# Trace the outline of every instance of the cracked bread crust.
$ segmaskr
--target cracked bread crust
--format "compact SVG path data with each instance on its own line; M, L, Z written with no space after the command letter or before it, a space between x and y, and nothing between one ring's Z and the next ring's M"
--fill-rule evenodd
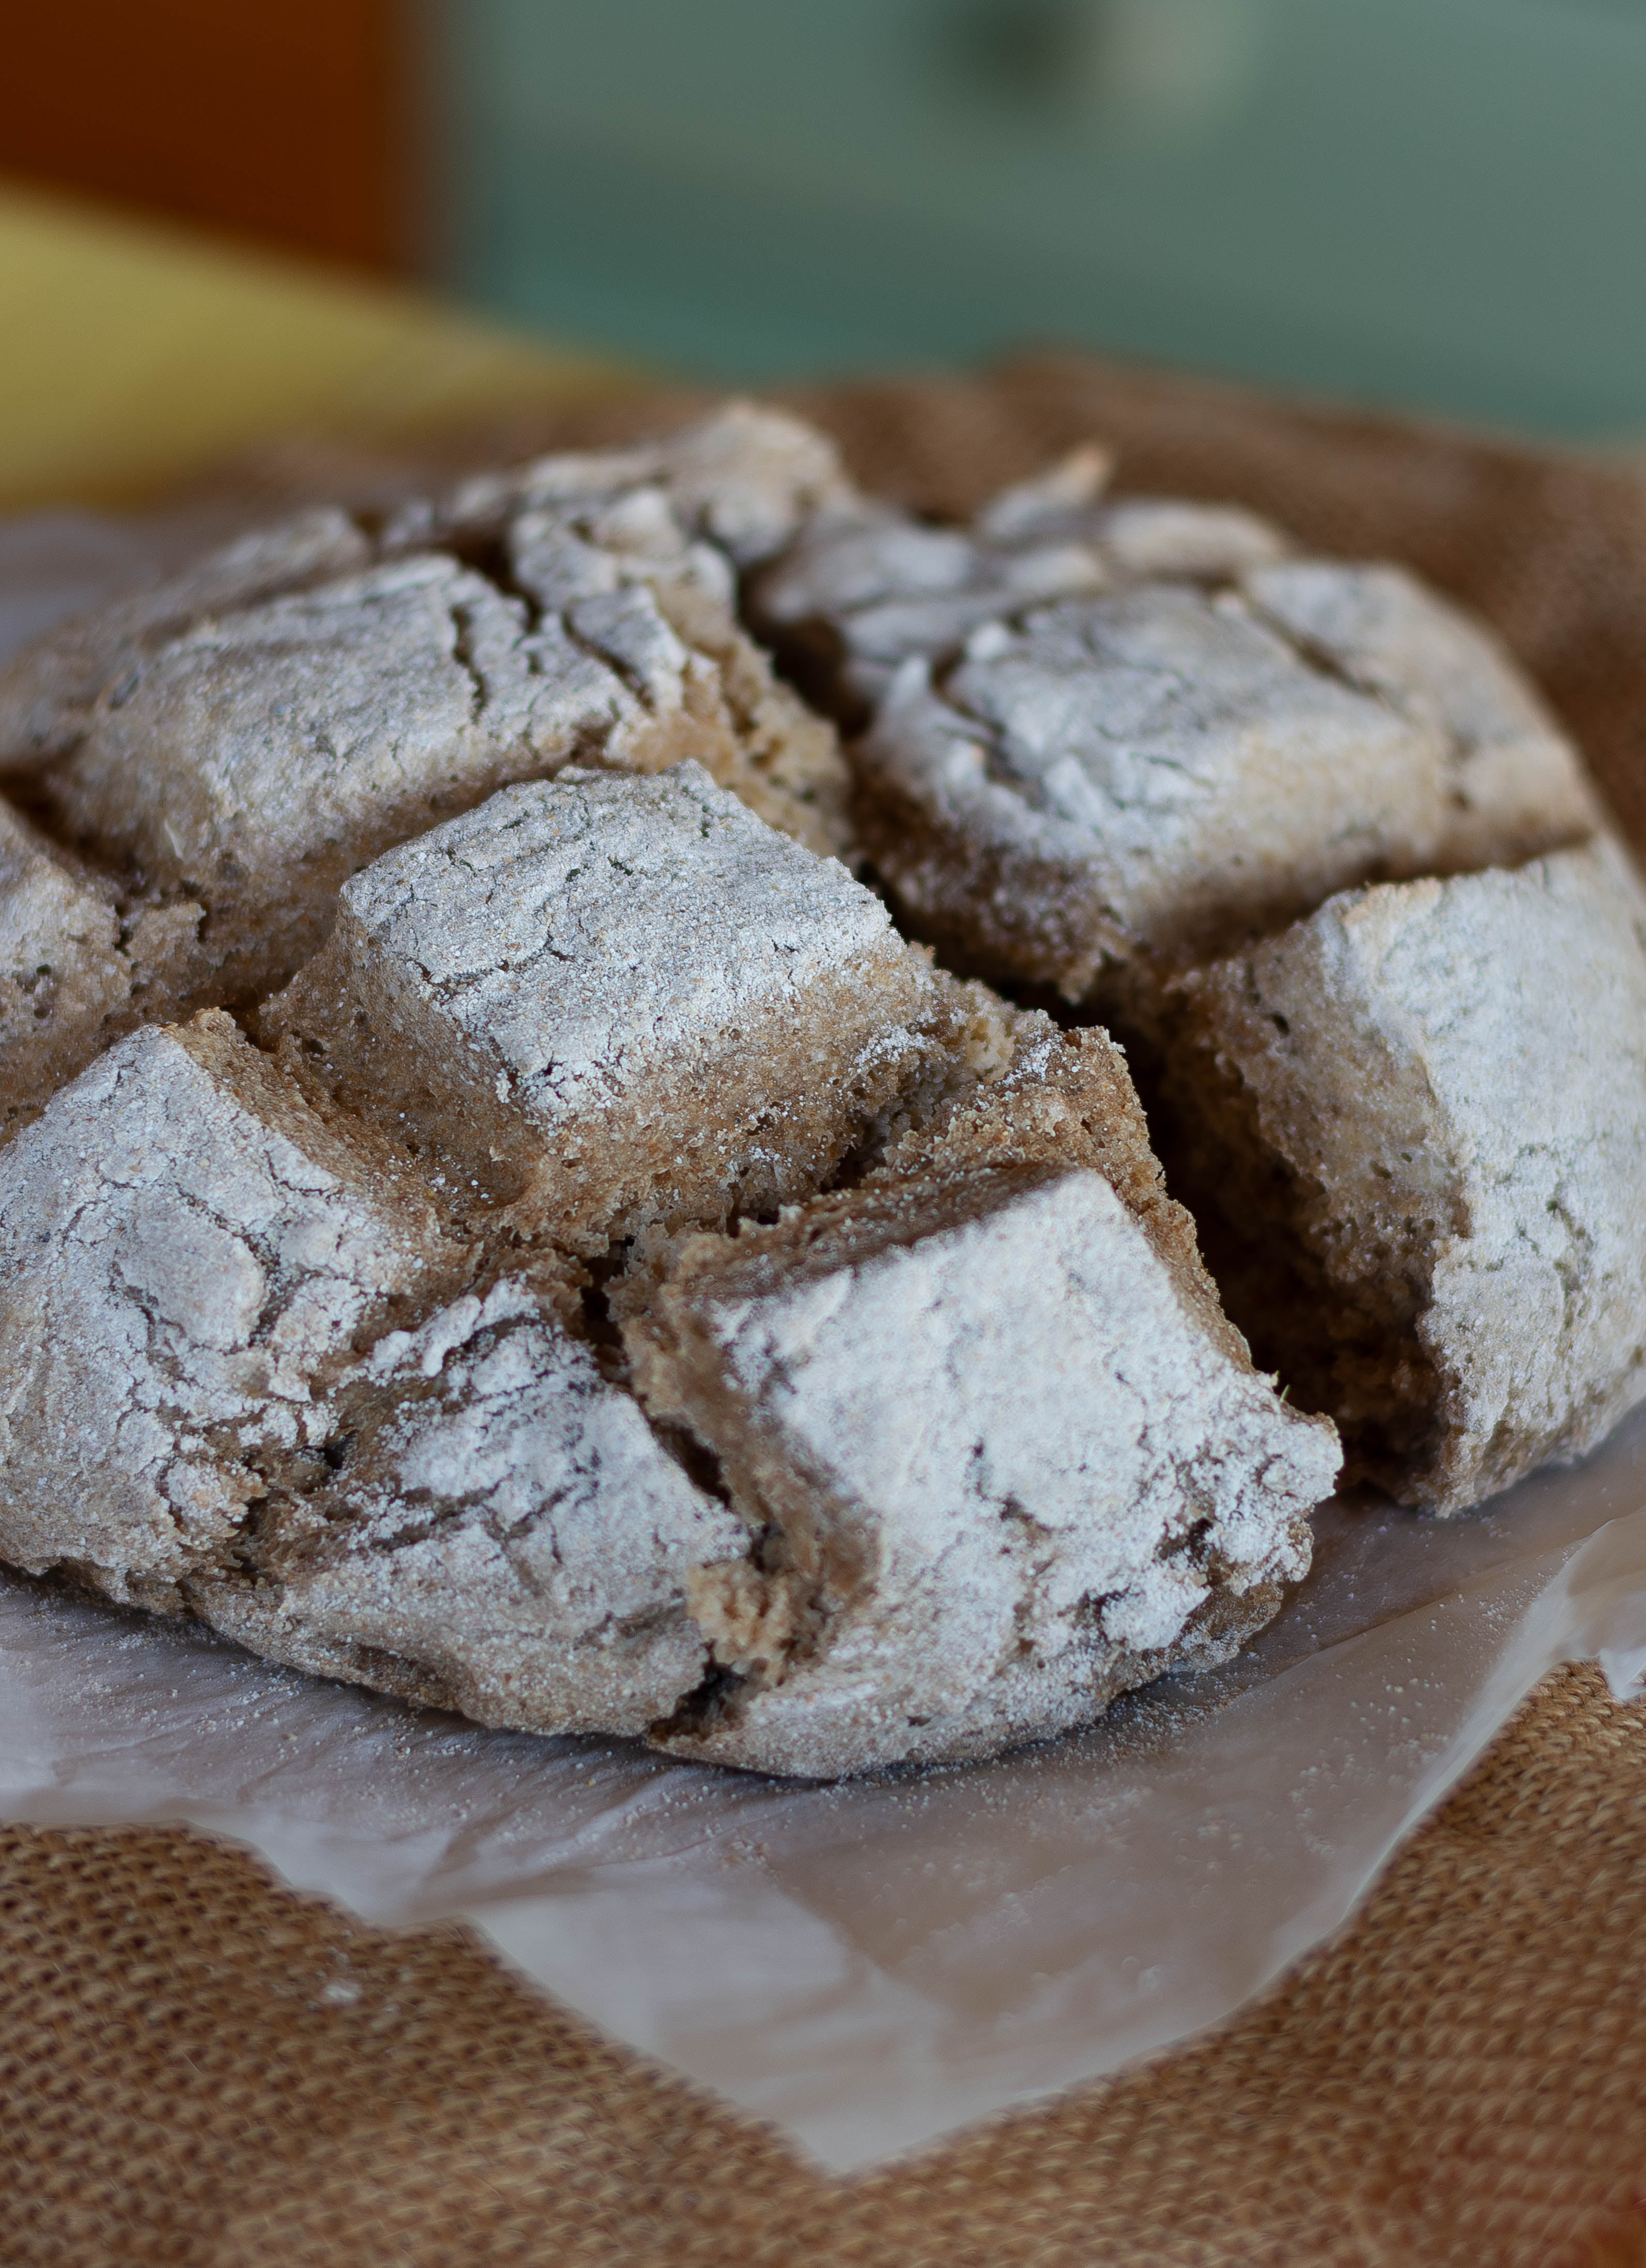
M228 1547L261 1485L250 1459L259 1447L300 1443L317 1414L316 1393L369 1336L463 1281L470 1256L441 1235L430 1203L378 1145L320 1122L222 1014L208 1012L186 1028L143 1029L116 1043L0 1153L0 1556L33 1573L61 1566L118 1600L175 1608L179 1580Z
M584 741L620 751L649 730L650 718L609 665L564 635L531 635L522 607L452 560L431 555L396 563L195 629L165 647L101 702L78 747L41 783L62 826L108 859L136 866L158 885L192 891L209 906L229 998L277 982L320 944L330 922L336 888L365 858L473 803L521 770L556 766Z
M335 508L320 507L239 538L203 556L180 572L51 631L0 667L0 771L28 772L73 749L89 725L100 696L143 666L148 657L197 623L353 572L369 563L371 543L351 518Z
M1275 1610L1282 1586L1308 1565L1307 1510L1330 1491L1339 1456L1332 1427L1285 1409L1268 1381L1202 1328L1144 1229L1099 1172L1015 1167L932 1180L897 1176L819 1198L768 1226L687 1241L663 1283L635 1299L622 1323L639 1392L654 1415L686 1425L710 1447L757 1540L752 1555L695 1574L687 1598L712 1644L718 1673L652 1738L676 1753L768 1771L827 1778L888 1763L976 1756L1092 1720L1113 1695L1172 1665L1220 1660Z
M1646 900L1623 855L1604 841L1510 870L1372 887L1333 899L1307 922L1178 983L1164 1094L1176 1130L1171 1171L1201 1213L1229 1310L1309 1406L1331 1411L1343 1431L1352 1467L1401 1501L1444 1513L1466 1508L1549 1458L1576 1457L1646 1395Z
M471 476L438 498L415 500L391 519L383 533L386 549L421 549L432 545L467 550L498 540L525 514L543 512L571 521L588 512L622 512L638 492L660 496L671 520L688 541L712 548L741 571L772 556L815 515L847 508L858 498L831 440L800 419L746 400L736 399L672 434L626 448L550 454L521 466Z
M986 623L939 686L918 662L907 665L859 751L865 845L916 925L982 972L1054 987L1070 1000L1127 998L1132 969L1306 909L1347 876L1431 854L1439 816L1437 737L1307 665L1241 607L1183 587L1156 586L1030 613L1019 624Z
M918 656L938 666L984 622L1013 616L1030 606L1113 591L1145 579L1219 583L1285 556L1290 546L1277 531L1238 508L1143 497L1110 500L1103 494L1112 466L1106 452L1090 446L1075 450L1039 475L1001 492L965 527L934 527L893 506L863 496L842 499L815 512L782 555L753 576L747 600L752 620L826 708L857 727L866 723L906 660Z
M694 757L772 825L826 854L849 851L848 777L834 729L778 681L735 619L736 562L783 538L839 477L829 446L791 421L736 409L650 450L555 460L477 485L499 507L495 528L457 508L411 507L375 543L341 512L314 512L210 555L187 573L42 639L0 674L0 771L27 776L30 797L55 833L111 870L109 889L123 901L195 901L204 909L195 955L166 958L169 988L145 1004L158 1015L252 1001L292 973L325 938L341 882L368 859L516 780L551 775L571 758L652 772ZM408 549L413 520L451 548Z
M141 872L153 887L197 895L210 911L206 940L220 998L248 998L289 974L324 939L342 882L379 850L423 832L515 778L556 770L577 753L616 768L652 771L702 752L736 784L748 773L769 814L783 796L771 777L787 744L752 686L741 712L758 747L749 752L713 662L685 647L644 588L591 596L530 628L524 606L451 558L424 554L201 627L166 645L101 703L76 750L40 782L60 826L108 861Z
M538 508L522 513L507 531L511 579L538 608L540 623L554 622L616 669L653 721L654 734L632 752L620 748L608 755L648 770L691 756L771 825L823 855L844 855L849 846L848 773L834 730L781 682L735 619L735 581L724 555L687 537L659 490L643 488L599 509Z
M981 973L1046 985L1148 1028L1161 974L1296 917L1346 884L1439 870L1581 837L1595 825L1596 807L1569 747L1549 729L1492 739L1459 729L1457 688L1428 666L1468 633L1404 579L1315 565L1312 584L1351 595L1392 592L1423 632L1399 649L1411 689L1403 708L1276 632L1246 596L1156 585L984 625L939 685L918 661L907 665L857 752L863 845L917 930ZM1254 579L1272 594L1304 570L1276 567ZM1484 676L1490 654L1480 640L1470 656ZM1503 669L1502 711L1518 690Z
M1242 512L1158 499L1106 499L1106 460L1089 448L995 499L967 527L934 527L868 498L819 512L751 585L750 616L815 697L863 733L852 752L862 847L913 925L956 964L999 980L1049 988L1148 1030L1160 975L1297 917L1336 889L1369 880L1515 862L1586 836L1603 822L1574 750L1491 637L1399 569L1296 558L1277 532Z
M190 1606L220 1630L270 1657L501 1726L541 1732L641 1735L701 1682L709 1667L707 1643L685 1606L691 1570L740 1553L747 1539L740 1521L693 1483L657 1440L632 1397L603 1379L589 1350L568 1336L535 1288L515 1278L441 1309L416 1331L388 1333L328 1400L327 1440L271 1469L267 1497L231 1569L190 1584Z
M1444 668L1471 633L1398 576L1310 567L1314 590L1336 590L1345 615L1370 596L1407 628L1417 618L1403 709L1280 637L1246 600L1156 585L978 630L939 688L916 661L907 666L858 752L863 843L915 925L964 965L1052 988L1149 1028L1162 973L1279 925L1359 880L1440 871L1577 839L1595 827L1597 806L1569 749L1507 676L1493 676L1483 641L1464 651L1477 676ZM1283 566L1255 579L1272 594L1304 571Z
M350 1108L431 1151L457 1184L475 1189L522 1233L593 1254L647 1223L715 1222L809 1194L933 1058L956 1047L947 1001L924 956L896 937L882 904L838 865L793 845L689 763L643 781L571 768L554 782L518 786L384 858L348 883L328 945L262 1015L267 1035L287 1042L292 1065Z
M695 718L701 745L682 747L771 823L825 855L849 850L848 775L834 729L782 681L737 620L738 571L789 536L802 519L849 491L831 443L796 420L736 402L667 440L643 449L548 457L510 473L480 476L438 502L412 506L385 531L386 551L436 541L503 561L506 579L545 614L570 614L577 631L616 625L607 646L654 703Z

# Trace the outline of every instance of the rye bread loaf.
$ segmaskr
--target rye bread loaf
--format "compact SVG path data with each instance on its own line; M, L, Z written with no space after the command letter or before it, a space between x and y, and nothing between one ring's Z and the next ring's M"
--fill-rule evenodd
M1106 496L1093 452L998 498L969 529L930 529L857 495L827 445L789 421L737 408L665 442L488 475L371 528L316 519L44 644L22 669L0 909L48 925L54 958L10 955L14 1138L0 1150L1 1334L9 1366L0 1553L161 1609L196 1613L283 1660L513 1726L621 1732L725 1763L819 1774L989 1750L1090 1720L1118 1690L1238 1645L1307 1563L1307 1506L1332 1486L1340 1415L1364 1476L1447 1510L1586 1441L1636 1397L1642 958L1632 894L1570 748L1490 641L1399 571L1301 559L1249 515ZM989 992L973 968L1125 1015L1147 1038L1212 1251L1262 1359L1286 1364L1291 1404L1253 1366L1160 1173L1121 1049ZM1623 1037L1605 1078L1547 1073L1553 1192L1504 1138L1499 1073L1517 985L1554 1066L1609 1019ZM856 752L859 820L891 909L821 850L848 848L835 742L752 643L738 613L772 629L843 718L875 710ZM1373 975L1297 976L1346 880L1400 935ZM1262 955L1310 1000L1280 1074L1243 1023ZM1326 1184L1303 1134L1322 1098L1388 1173ZM1429 1115L1404 1183L1392 1120L1421 1086ZM216 998L241 1011L141 1031L129 1025ZM1454 1249L1423 1210L1444 1177ZM899 933L893 917L936 939L955 974Z

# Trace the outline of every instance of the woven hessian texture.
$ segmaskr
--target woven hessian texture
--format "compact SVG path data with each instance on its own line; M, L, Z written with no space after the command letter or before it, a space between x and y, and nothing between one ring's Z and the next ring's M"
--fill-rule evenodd
M0 2263L23 2268L491 2268L492 2263L981 2268L1646 2268L1646 1708L1618 1707L1586 1668L1549 1678L1465 1786L1401 1852L1355 1922L1261 2002L1205 2042L849 2184L820 2178L761 2127L603 2043L456 1933L381 1933L278 1889L240 1853L180 1830L0 1833ZM885 384L812 397L864 476L931 507L957 507L1093 431L1119 444L1122 484L1248 501L1327 549L1401 556L1495 618L1580 733L1636 840L1646 835L1646 494L1628 474L1072 360L1046 358L985 381Z

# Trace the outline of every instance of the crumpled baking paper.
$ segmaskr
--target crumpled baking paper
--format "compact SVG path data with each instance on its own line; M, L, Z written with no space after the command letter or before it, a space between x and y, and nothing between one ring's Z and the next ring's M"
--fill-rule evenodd
M724 1773L654 1756L635 1746L498 1733L265 1664L202 1631L71 1599L0 1572L0 1815L41 1824L187 1822L249 1845L283 1879L386 1925L467 1918L515 1965L611 2033L773 2122L830 2169L852 2170L996 2110L1105 2073L1220 2021L1345 1918L1398 1842L1463 1773L1546 1670L1564 1660L1598 1659L1620 1697L1646 1682L1646 1412L1577 1469L1539 1475L1476 1513L1441 1524L1378 1505L1334 1503L1318 1513L1315 1569L1258 1643L1220 1672L1160 1681L1088 1733L982 1765L893 1772L830 1788ZM17 528L0 531L0 652L6 644L8 566L28 553ZM29 629L50 613L40 575L27 589ZM58 556L73 554L77 526L49 522Z

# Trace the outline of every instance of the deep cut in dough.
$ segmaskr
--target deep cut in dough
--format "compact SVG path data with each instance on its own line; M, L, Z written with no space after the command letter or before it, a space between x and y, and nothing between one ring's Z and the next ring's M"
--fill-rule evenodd
M695 694L716 684L715 665L688 652L643 587L576 602L531 626L524 604L445 555L419 555L195 629L152 655L138 680L104 700L77 747L40 784L62 828L107 861L203 902L222 944L219 982L224 998L245 997L290 973L325 939L342 882L380 850L425 830L515 778L554 772L577 754L622 769L653 770L736 735Z
M744 571L774 556L817 517L854 508L861 499L829 438L798 418L746 400L734 398L699 420L658 438L605 450L548 454L519 466L472 475L437 498L415 500L389 519L383 538L386 549L455 548L465 552L502 538L525 516L542 515L576 531L586 531L589 514L623 514L637 496L658 498L676 531L665 548L678 550L682 541L709 548Z
M820 852L847 850L846 774L834 733L779 677L737 619L738 578L792 538L798 528L856 496L831 441L799 420L737 400L660 441L612 450L549 455L513 469L474 476L439 498L414 501L389 520L381 541L386 555L436 545L484 562L547 614L580 608L573 628L615 653L634 681L657 689L662 656L661 698L678 700L666 681L681 665L666 649L665 625L716 672L713 683L687 688L700 708L724 719L724 735L693 753L765 819Z
M1570 1460L1594 1443L1646 1394L1646 902L1623 854L1604 841L1514 869L1370 887L1334 898L1306 922L1179 982L1165 1081L1174 1184L1196 1205L1231 1314L1304 1403L1337 1418L1355 1470L1404 1502L1445 1513L1474 1504L1547 1459Z
M632 1397L603 1378L588 1348L569 1336L553 1308L527 1283L513 1278L439 1310L417 1330L385 1336L327 1403L327 1438L278 1468L232 1573L195 1583L195 1610L257 1651L316 1673L348 1678L498 1726L641 1735L708 1674L708 1643L685 1606L690 1572L740 1552L747 1540L735 1515L694 1484L655 1436Z
M0 1141L37 1114L52 1094L118 1035L141 1020L158 999L163 1012L197 962L201 908L189 902L121 904L114 885L50 842L0 800Z

